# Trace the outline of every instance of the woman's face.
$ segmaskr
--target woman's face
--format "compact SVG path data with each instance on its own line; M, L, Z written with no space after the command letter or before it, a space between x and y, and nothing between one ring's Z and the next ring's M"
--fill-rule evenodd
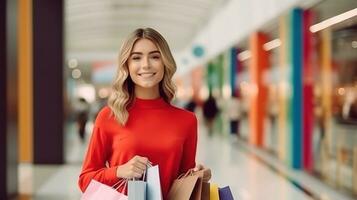
M158 91L160 82L163 78L164 74L164 66L161 54L157 47L151 40L147 39L138 39L134 45L131 53L128 59L128 63L129 73L132 80L135 84L135 88L140 90L153 89Z

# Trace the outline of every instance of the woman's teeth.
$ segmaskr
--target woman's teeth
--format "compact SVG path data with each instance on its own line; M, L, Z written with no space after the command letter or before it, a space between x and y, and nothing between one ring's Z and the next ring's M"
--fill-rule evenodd
M139 76L144 77L150 77L155 75L157 73L141 73L143 74L139 74Z

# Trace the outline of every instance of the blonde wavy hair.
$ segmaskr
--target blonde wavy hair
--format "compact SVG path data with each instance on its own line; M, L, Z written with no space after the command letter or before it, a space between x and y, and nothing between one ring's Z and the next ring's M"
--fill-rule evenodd
M117 121L124 126L128 120L129 116L128 110L132 104L135 98L134 88L134 84L130 77L128 67L128 60L132 51L134 44L140 39L149 39L156 45L160 52L164 66L164 76L162 80L159 85L160 95L167 104L171 102L175 95L175 86L172 80L173 75L176 71L176 64L169 47L166 41L160 33L155 30L151 28L139 28L129 35L127 39L124 41L122 46L120 50L119 57L118 67L116 77L112 85L112 90L110 95L108 99L108 104Z

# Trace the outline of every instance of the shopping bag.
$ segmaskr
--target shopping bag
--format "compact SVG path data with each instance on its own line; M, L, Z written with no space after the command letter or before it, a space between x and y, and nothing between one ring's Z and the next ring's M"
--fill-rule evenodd
M131 180L133 181L128 181L128 200L146 200L146 190L147 184L145 181L141 180Z
M227 187L219 188L219 196L220 200L234 200L234 199L229 186L225 186Z
M191 196L190 200L203 200L201 199L202 189L202 183L203 185L202 177L198 177L196 184L192 193Z
M147 187L146 196L146 200L162 200L162 196L159 171L159 167L160 166L156 165L148 168L147 167L146 177Z
M211 174L210 169L203 169L192 173L194 174L198 174L200 178L202 178L201 198L201 200L209 200L210 196L210 184L208 182L210 179L211 178Z
M218 188L217 184L211 183L210 184L210 200L220 200L219 195Z
M168 200L180 200L184 199L197 200L201 200L202 184L202 176L201 178L199 174L194 174L192 170L192 169L185 174L180 176L176 179L174 181L170 189L168 196Z
M145 182L146 178L146 172L145 170L143 176L141 180L135 180L135 178L132 180L128 181L128 200L146 200L146 193L147 183Z
M210 183L206 182L202 182L202 188L201 192L202 190L201 195L201 200L210 200Z
M118 192L117 189L118 188L124 184L124 189L128 181L124 180L120 182L122 183L119 182L111 187L109 186L92 179L90 183L87 188L80 199L82 200L128 200L128 197L123 193ZM116 184L117 185L119 186L115 188Z
M209 182L209 181L211 177L211 170L209 169L201 169L203 170L195 171L194 170L193 174L198 174L199 176L200 177L201 177L203 182Z

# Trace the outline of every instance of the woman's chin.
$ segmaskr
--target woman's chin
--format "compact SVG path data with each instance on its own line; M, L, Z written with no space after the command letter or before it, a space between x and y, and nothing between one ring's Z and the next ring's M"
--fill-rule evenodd
M143 89L155 89L158 85L158 83L151 83L145 82L147 83L136 84Z

